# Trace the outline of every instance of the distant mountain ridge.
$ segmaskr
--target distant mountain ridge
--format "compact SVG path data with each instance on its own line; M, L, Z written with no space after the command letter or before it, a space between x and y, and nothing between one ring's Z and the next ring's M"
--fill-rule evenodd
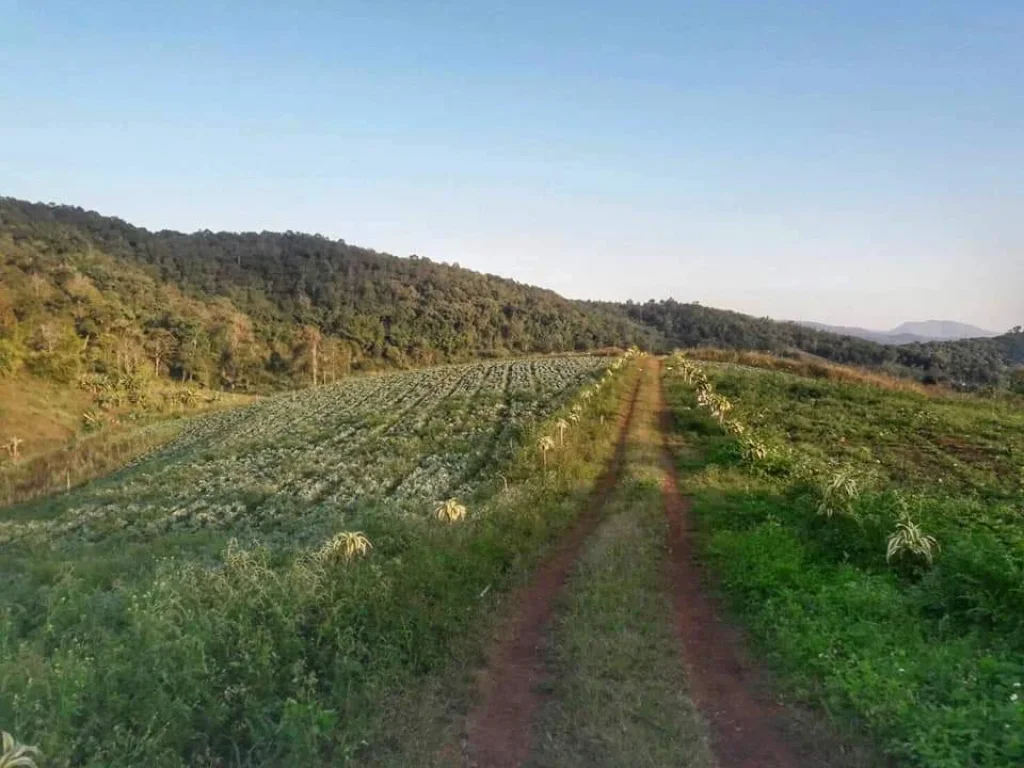
M893 329L886 331L869 329L858 327L838 326L810 321L796 321L799 325L822 331L859 338L883 344L896 345L942 341L953 341L976 338L992 338L1002 334L971 325L954 321L930 320L905 322Z
M987 338L999 336L1002 332L991 331L972 325L953 321L929 320L928 321L906 322L891 331L892 334L914 334L933 340L947 341L968 338Z

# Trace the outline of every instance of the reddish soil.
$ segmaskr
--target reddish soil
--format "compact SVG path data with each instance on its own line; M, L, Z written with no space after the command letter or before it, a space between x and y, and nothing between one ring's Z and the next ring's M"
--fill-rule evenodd
M511 622L504 626L500 640L489 655L487 666L481 676L481 700L467 716L464 753L466 765L481 768L514 768L523 764L529 756L534 717L548 695L543 689L550 688L545 658L545 635L555 611L557 598L586 539L598 526L602 507L617 482L623 463L627 437L642 379L640 377L626 406L619 414L619 435L614 455L600 478L584 513L559 543L554 553L534 573L530 581L512 596Z
M991 460L990 452L985 447L970 443L960 437L947 435L939 437L935 441L938 446L946 452L952 454L958 458L975 463L982 463Z
M669 575L676 630L681 642L693 700L708 721L711 730L713 750L722 768L786 768L820 763L799 758L787 735L791 729L784 707L755 692L766 689L763 678L753 667L744 653L742 635L722 618L720 608L706 591L690 540L689 501L680 495L673 456L665 439L670 429L670 414L666 407L659 377L657 404L662 429L664 477L662 486L668 526Z

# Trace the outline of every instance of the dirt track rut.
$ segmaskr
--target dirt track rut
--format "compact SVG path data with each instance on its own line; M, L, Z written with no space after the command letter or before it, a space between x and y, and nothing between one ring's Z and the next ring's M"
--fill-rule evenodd
M667 441L671 426L671 415L667 408L659 375L656 400L662 438L663 496L668 524L669 580L676 631L679 637L693 699L710 726L716 758L724 768L787 768L804 765L784 733L785 708L754 692L764 689L760 674L746 657L741 636L737 629L722 619L720 607L705 588L700 567L696 561L690 536L690 503L680 494L673 455Z

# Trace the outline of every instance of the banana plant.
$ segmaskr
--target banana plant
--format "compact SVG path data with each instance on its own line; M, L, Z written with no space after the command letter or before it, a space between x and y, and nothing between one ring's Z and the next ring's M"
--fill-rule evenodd
M435 506L435 517L442 522L453 523L461 521L465 518L467 511L466 507L453 497L446 500L438 502Z
M41 758L41 753L37 748L20 744L16 741L12 735L5 731L0 731L0 745L2 745L2 753L0 753L0 768L38 768L35 758Z

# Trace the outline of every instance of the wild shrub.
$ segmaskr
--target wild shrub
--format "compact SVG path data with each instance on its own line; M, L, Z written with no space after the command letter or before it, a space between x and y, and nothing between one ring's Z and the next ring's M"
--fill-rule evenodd
M917 588L922 611L927 616L947 623L952 622L965 631L978 627L1001 632L1006 636L1017 639L1019 647L1024 651L1024 553L1013 555L992 533L981 531L963 535L951 541L943 549L942 556L922 579Z
M743 460L749 464L755 464L764 460L769 456L769 449L764 443L752 437L744 437L740 439L740 444Z

